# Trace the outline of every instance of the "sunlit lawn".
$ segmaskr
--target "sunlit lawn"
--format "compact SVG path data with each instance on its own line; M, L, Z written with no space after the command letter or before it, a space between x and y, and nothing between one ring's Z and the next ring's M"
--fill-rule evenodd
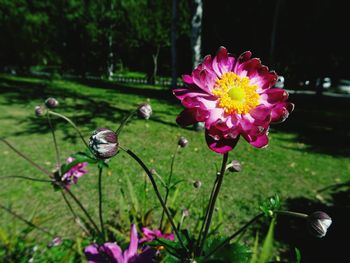
M215 177L216 166L220 166L221 156L210 151L207 147L202 132L181 128L176 125L175 118L181 110L180 104L172 98L166 88L134 85L129 86L106 83L82 83L60 80L48 80L0 75L0 136L4 137L21 151L41 165L50 170L55 167L55 157L51 134L47 127L46 120L35 117L33 111L35 106L42 103L47 97L52 96L59 100L60 106L57 111L72 118L81 129L86 138L97 127L117 128L122 118L139 103L150 100L154 114L149 121L135 119L126 126L119 139L121 144L137 153L150 168L155 168L164 179L169 173L171 157L177 146L177 141L180 136L185 136L190 142L188 147L181 150L176 159L174 171L174 180L182 180L176 202L178 209L189 208L195 214L203 208ZM299 122L294 118L308 113L298 109L296 104L296 110L290 117L286 124L280 124L277 131L272 127L269 147L262 149L254 149L242 139L236 148L230 154L230 159L237 159L241 161L243 168L241 173L226 175L220 197L219 208L215 219L218 223L219 213L223 214L224 221L221 230L227 234L258 213L259 202L267 197L276 193L284 200L302 197L312 200L328 198L326 193L317 194L317 190L330 185L349 180L350 165L349 158L344 154L332 154L307 143L306 139L301 140L304 127L283 129L283 125ZM35 213L41 225L63 235L72 237L80 231L73 223L69 211L62 200L60 192L55 192L50 184L14 179L1 179L0 202L5 205L11 206L14 211L26 216ZM111 215L126 204L122 200L121 189L129 193L127 178L139 194L140 206L159 207L156 198L149 184L146 200L142 200L145 178L141 169L124 153L122 152L110 162L110 175L104 177L104 208L107 219L118 220ZM0 155L1 159L0 176L20 175L41 178L47 178L4 145L0 143ZM89 167L89 174L81 178L78 184L71 188L97 219L97 167ZM84 150L83 145L71 127L62 120L55 121L62 160L78 150ZM1 210L0 215L0 225L5 226L13 225L14 219ZM202 180L202 187L198 189L193 188L193 180Z

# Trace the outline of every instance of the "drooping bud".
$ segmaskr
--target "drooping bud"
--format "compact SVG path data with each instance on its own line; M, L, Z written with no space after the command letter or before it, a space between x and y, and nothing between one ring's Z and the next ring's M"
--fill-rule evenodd
M45 108L42 106L38 105L37 107L36 105L34 112L35 110L35 115L39 117L39 116L43 116L45 113Z
M201 187L202 186L202 182L198 180L197 180L193 182L193 187L197 189Z
M50 109L56 108L59 104L59 103L55 98L49 97L51 98L48 98L45 102L46 107Z
M317 237L321 238L325 236L327 232L327 230L330 226L332 224L332 220L330 216L325 213L321 211L318 211L313 213L309 216L308 221L309 228L312 234Z
M230 161L232 162L228 164L226 168L227 169L231 172L240 172L241 170L241 165L239 161L237 160L232 160L234 161Z
M188 144L188 140L184 137L180 137L180 139L178 141L178 145L183 148L187 146Z
M138 106L137 113L139 117L145 119L149 119L152 114L152 109L150 105L151 104L145 103L143 103Z
M89 145L95 156L100 159L107 159L112 157L117 154L118 148L118 139L116 133L109 129L105 128L100 128L95 130L91 136L89 141Z

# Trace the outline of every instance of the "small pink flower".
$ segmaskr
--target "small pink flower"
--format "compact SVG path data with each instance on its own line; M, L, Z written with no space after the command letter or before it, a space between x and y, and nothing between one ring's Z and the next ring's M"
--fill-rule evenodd
M96 244L89 245L85 248L84 252L89 263L103 263L107 262L120 263L147 263L156 262L154 260L155 250L148 247L144 249L141 253L138 253L138 244L139 242L137 234L136 226L132 223L130 233L130 243L128 248L123 252L121 248L115 243L106 243L100 246Z
M174 236L172 233L164 234L159 230L151 230L148 228L142 228L142 232L144 237L138 242L140 243L149 242L157 238L162 238L174 241Z
M83 163L79 163L71 168L70 170L63 175L61 179L67 188L69 188L72 183L76 184L79 178L85 174L89 172L88 171L84 169L88 164L87 162L81 162ZM71 157L68 157L66 161L67 165L68 164L74 161L75 159Z
M287 102L288 94L285 90L278 88L272 88L277 79L276 73L269 70L266 66L262 65L260 59L251 57L251 52L247 51L237 58L230 55L225 48L221 47L214 59L209 55L192 71L192 75L184 75L183 80L187 87L173 90L174 94L181 102L186 109L177 117L177 123L183 126L192 125L198 122L204 122L206 139L210 149L218 153L226 153L234 148L241 134L252 146L260 148L268 145L268 132L270 123L277 123L285 120L294 107L292 103Z

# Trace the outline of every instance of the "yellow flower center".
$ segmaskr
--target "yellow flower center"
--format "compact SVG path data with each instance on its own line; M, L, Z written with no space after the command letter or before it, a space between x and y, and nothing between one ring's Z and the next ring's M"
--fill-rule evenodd
M215 89L211 92L219 98L218 106L224 109L226 113L230 114L234 113L239 114L246 114L252 109L259 105L259 95L256 91L258 86L254 85L251 85L248 77L241 77L236 74L232 72L228 72L223 74L221 78L217 80L215 84Z

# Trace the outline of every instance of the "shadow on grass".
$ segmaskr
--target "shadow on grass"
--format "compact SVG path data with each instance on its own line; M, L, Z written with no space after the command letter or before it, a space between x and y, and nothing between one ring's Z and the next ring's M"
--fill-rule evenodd
M329 154L339 156L348 156L350 153L350 97L332 97L328 96L318 97L314 95L299 94L290 96L290 101L296 105L295 109L286 122L280 125L274 125L273 128L284 132L289 132L297 134L297 139L291 139L291 142L305 143L307 151ZM298 147L294 149L299 151ZM292 147L296 147L294 143ZM305 151L305 147L301 150Z
M280 216L276 228L275 236L278 241L285 243L291 246L291 251L282 256L286 258L294 258L293 246L297 248L301 251L302 262L347 262L349 257L348 245L350 232L349 222L350 204L350 181L349 183L340 185L327 189L331 197L328 205L315 201L303 198L290 199L286 201L289 211L298 211L309 214L316 211L323 211L330 215L333 222L328 231L327 235L322 238L313 237L309 232L305 221L306 220Z
M340 97L332 97L328 96L318 97L314 95L298 94L291 94L290 99L297 107L286 122L280 125L274 125L273 128L284 132L297 134L297 138L290 139L291 141L290 147L294 147L295 150L300 150L305 151L305 148L300 149L295 142L301 143L305 144L307 151L316 152L341 156L348 156L350 153L350 122L348 121L350 116L350 98ZM50 87L50 80L43 80L37 83L33 83L25 80L14 80L4 77L0 77L0 94L6 98L7 105L27 103L34 99L39 99L43 100L51 96L60 98L68 97L74 99L79 99L79 103L70 104L65 108L65 112L74 113L74 120L79 126L83 125L91 130L97 127L92 116L97 116L102 119L116 123L120 122L129 111L117 107L109 102L107 97L94 98L77 92ZM77 80L76 83L87 85L96 88L107 89L116 94L129 94L163 101L172 105L181 105L167 88L163 88L140 85L136 84L131 86L112 83L111 82L96 80ZM39 132L48 132L46 125L43 125L43 121L33 117L26 120L27 128L26 133ZM175 121L169 122L157 116L156 111L151 120L159 123L176 127ZM66 131L67 139L72 138L70 134ZM160 114L167 114L167 112L163 112Z
M10 107L15 104L20 104L24 105L29 103L34 100L39 100L44 101L47 97L66 98L72 98L76 102L64 105L64 113L69 117L71 116L76 124L81 127L89 128L89 130L94 130L97 126L94 116L109 122L116 123L116 129L119 124L130 112L129 110L120 108L108 101L108 97L104 98L102 97L96 98L76 92L65 89L61 89L52 87L49 80L45 80L35 83L23 80L16 80L0 77L0 94L5 100L1 103ZM14 135L19 135L37 133L46 133L50 132L46 118L38 118L34 116L34 109L33 114L28 117L20 120L21 124L25 124L25 130L11 134ZM138 88L132 88L120 85L112 84L101 82L101 87L95 82L94 88L107 88L115 90L117 97L119 93L126 93L130 88L130 93L137 94L142 96L156 98L166 91L163 90L156 90L153 92L150 88L145 94L141 93L145 90ZM54 124L60 126L64 134L64 139L75 142L77 138L75 132L66 125L61 125L66 123L64 120L55 118ZM169 122L162 119L155 113L150 120L159 123L172 126L177 127L175 122Z

